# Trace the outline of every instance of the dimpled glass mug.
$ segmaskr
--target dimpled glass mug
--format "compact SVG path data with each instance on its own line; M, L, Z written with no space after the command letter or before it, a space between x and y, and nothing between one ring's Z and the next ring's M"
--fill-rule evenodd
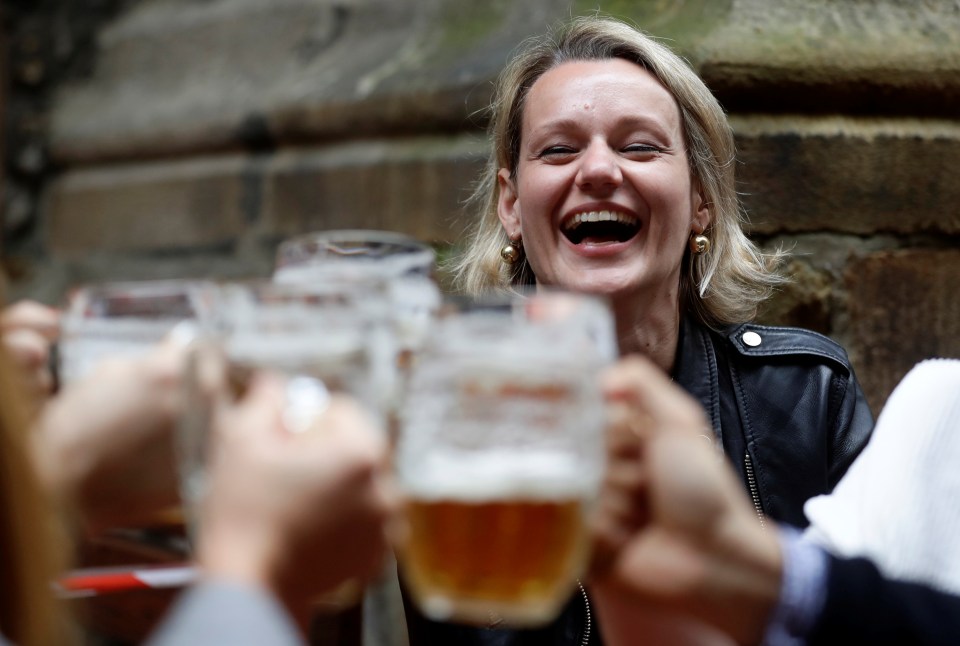
M58 345L60 381L68 384L86 376L104 359L141 356L173 333L188 342L198 328L209 325L214 317L212 303L215 292L214 283L198 280L153 280L99 283L82 286L71 293L63 318L61 338Z
M556 615L576 585L588 557L586 517L600 486L605 462L604 409L597 375L615 356L613 321L605 304L594 298L551 291L491 302L477 301L454 303L440 313L414 367L403 411L395 462L397 477L405 496L406 532L398 553L405 580L422 611L432 619L487 624L492 620L519 627L544 624Z
M395 440L398 426L398 409L403 398L409 371L430 328L441 299L439 288L433 278L435 267L435 252L430 246L411 237L395 232L372 230L333 230L305 234L283 241L278 249L273 279L276 283L309 285L350 281L361 283L371 282L385 286L389 304L385 316L396 369L392 374L395 379L381 390L381 402L385 411L388 435L391 442ZM405 614L394 561L388 557L385 563L383 576L367 588L364 599L363 618L363 643L372 646L402 646L406 643Z
M394 365L383 312L388 306L383 287L375 284L321 283L314 285L282 285L267 281L220 284L215 300L218 321L196 342L188 360L185 417L181 421L179 437L182 490L189 507L194 507L203 495L213 401L205 395L209 383L224 379L233 395L242 397L255 370L271 370L286 377L285 426L290 433L306 432L325 409L332 393L343 393L354 397L382 422L381 391L393 381Z
M415 351L422 341L430 320L440 302L440 292L433 278L435 266L435 253L430 246L406 235L388 231L366 230L335 230L305 234L282 242L278 248L273 281L283 284L312 284L345 280L358 282L371 281L381 282L385 285L391 304L389 314L398 350L401 354Z

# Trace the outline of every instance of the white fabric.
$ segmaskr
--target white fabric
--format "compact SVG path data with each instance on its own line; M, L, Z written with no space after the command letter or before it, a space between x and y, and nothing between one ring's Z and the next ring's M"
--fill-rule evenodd
M871 440L831 494L813 498L805 504L805 512L811 523L806 536L839 556L862 556L870 558L887 577L921 582L960 595L960 360L937 359L922 362L913 368L892 393L878 421Z
M290 616L274 596L262 589L229 581L206 580L182 595L149 640L148 646L306 646Z

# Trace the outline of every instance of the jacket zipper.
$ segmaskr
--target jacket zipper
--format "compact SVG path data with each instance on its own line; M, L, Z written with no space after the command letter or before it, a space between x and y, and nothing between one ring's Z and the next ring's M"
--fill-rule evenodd
M748 451L744 459L745 471L747 478L748 485L752 501L760 523L761 527L765 529L765 521L763 513L758 489L755 477L751 458Z
M592 624L591 605L586 591L579 579L577 582L584 601L586 618L585 621L585 626L581 641L581 646L588 646L590 639L592 628Z

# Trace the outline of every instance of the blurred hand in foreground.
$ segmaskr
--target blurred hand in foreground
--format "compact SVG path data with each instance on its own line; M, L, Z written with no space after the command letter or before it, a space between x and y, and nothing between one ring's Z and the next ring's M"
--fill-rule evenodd
M183 405L182 378L185 348L179 344L168 341L141 357L106 360L87 377L62 389L48 404L37 421L33 436L35 456L42 479L55 494L74 504L87 527L94 532L113 526L134 526L179 503L179 490L174 454L174 431Z
M283 601L293 616L302 621L312 599L350 579L368 580L377 574L386 549L385 526L394 506L380 470L385 457L385 444L372 422L351 399L336 397L308 431L292 435L281 421L284 398L283 381L273 375L257 375L243 400L217 412L214 428L217 443L210 467L208 492L201 511L198 559L208 575L266 588Z
M621 361L607 374L604 386L610 409L610 467L595 526L597 557L590 581L604 633L611 645L633 643L640 622L661 613L718 628L739 643L759 643L780 591L782 560L777 535L763 529L733 472L712 445L713 434L700 407L645 358L633 357ZM717 641L715 633L692 630L670 642Z
M5 348L20 371L28 395L40 404L52 393L55 385L51 365L51 347L60 336L60 313L54 309L34 301L20 301L5 308L0 315L0 330Z

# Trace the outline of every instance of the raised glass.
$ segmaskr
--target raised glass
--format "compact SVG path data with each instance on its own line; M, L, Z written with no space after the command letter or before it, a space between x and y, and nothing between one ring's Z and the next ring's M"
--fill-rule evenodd
M192 328L209 324L213 317L214 284L205 281L185 280L113 282L83 286L77 289L70 295L62 323L62 332L58 347L60 357L59 376L63 383L70 383L88 374L100 362L109 358L128 357L142 354L161 341L176 328L185 322Z
M283 242L278 248L274 281L283 284L313 284L345 280L381 282L385 284L391 303L389 313L401 362L406 362L422 341L430 320L439 305L440 293L433 278L435 253L431 247L411 237L394 232L370 230L336 230L306 234Z
M284 422L291 433L306 432L326 407L332 394L345 393L364 403L371 413L382 418L383 392L393 381L393 352L383 313L388 304L382 285L369 282L354 284L344 282L309 285L282 285L266 281L222 284L215 301L219 319L216 329L192 354L187 379L187 407L180 434L180 456L184 497L191 507L203 494L212 401L204 395L204 384L217 381L217 370L225 370L227 384L235 396L242 396L254 371L266 369L280 373L287 378Z
M606 306L594 298L558 293L540 293L493 302L460 302L443 310L415 362L404 406L395 463L398 480L405 493L408 534L398 553L406 581L424 613L434 619L488 624L492 617L514 626L535 626L551 620L565 603L585 565L588 551L586 516L600 486L604 464L604 413L597 373L616 356L612 319Z
M395 439L397 426L396 412L403 395L406 374L430 327L431 321L440 303L440 292L433 278L435 253L431 247L411 237L394 232L371 230L335 230L307 234L284 241L277 252L274 282L306 285L335 284L344 281L377 283L385 286L389 304L384 316L390 332L396 378L381 391L389 436ZM368 587L364 600L363 640L365 644L388 646L405 644L404 613L394 561L387 559L382 578Z

